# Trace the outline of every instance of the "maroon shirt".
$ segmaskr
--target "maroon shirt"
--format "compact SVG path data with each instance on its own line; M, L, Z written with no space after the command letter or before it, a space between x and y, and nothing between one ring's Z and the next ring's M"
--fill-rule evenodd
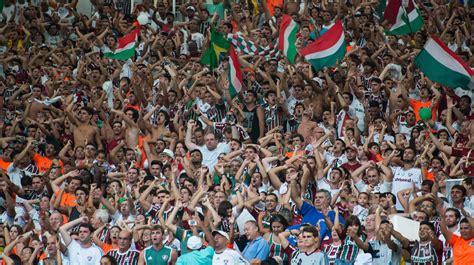
M358 162L354 163L356 164L351 164L348 162L345 163L341 166L350 172L352 172L359 168L362 165Z
M472 147L471 149L465 148L452 148L452 156L461 157L466 157L468 158L466 163L461 164L461 169L469 176L474 176L474 150Z

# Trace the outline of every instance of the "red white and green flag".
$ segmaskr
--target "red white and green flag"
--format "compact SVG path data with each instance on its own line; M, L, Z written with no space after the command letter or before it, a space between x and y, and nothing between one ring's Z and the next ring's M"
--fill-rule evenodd
M388 35L404 35L416 32L422 28L423 24L423 19L417 5L414 0L388 0L384 13L384 19L387 20L390 26L385 32Z
M335 65L337 61L343 58L346 52L346 46L343 26L341 21L337 21L326 33L312 43L301 49L299 49L299 53L311 64L316 71L320 71L325 67L329 67Z
M122 60L127 60L132 57L135 53L136 46L138 39L140 28L137 24L135 28L132 32L118 39L118 48L113 52L104 53L104 56L108 58Z
M231 98L233 98L242 90L243 84L242 71L241 73L240 65L238 59L238 57L232 45L230 45L229 52L229 58L228 75L229 87L229 91Z
M278 45L279 49L288 59L291 64L294 64L294 61L297 54L296 41L296 36L299 31L300 26L289 15L283 14L279 34Z
M447 87L454 89L459 87L466 90L474 90L474 71L464 62L438 38L434 36L432 36L426 43L424 47L420 52L415 59L415 65L431 80Z

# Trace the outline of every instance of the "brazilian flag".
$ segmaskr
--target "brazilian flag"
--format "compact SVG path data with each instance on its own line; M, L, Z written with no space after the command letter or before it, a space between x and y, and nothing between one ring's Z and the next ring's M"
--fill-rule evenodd
M201 58L201 63L210 66L211 70L217 68L220 62L221 55L228 52L230 45L226 38L221 33L217 32L211 27L211 33L209 45L207 49L203 54Z

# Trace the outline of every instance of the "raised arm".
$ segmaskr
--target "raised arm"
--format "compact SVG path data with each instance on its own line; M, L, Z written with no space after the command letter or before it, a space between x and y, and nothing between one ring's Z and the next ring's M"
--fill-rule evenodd
M191 151L199 148L199 146L198 146L191 141L192 137L192 133L195 126L196 126L196 122L194 120L190 120L189 122L188 120L186 135L185 140L185 144L187 148Z
M76 219L63 225L59 228L59 231L61 235L64 242L64 245L67 247L72 241L72 239L68 231L70 229L81 223L88 223L89 220L88 217L84 216L83 217Z
M301 209L303 202L301 195L298 191L297 185L296 184L296 180L292 180L290 186L291 184L291 198L295 203L297 207L297 209Z
M172 211L168 217L165 224L168 229L174 234L176 235L177 230L178 226L173 223L175 220L177 213L180 209L183 206L181 201L177 198L176 199L175 205Z

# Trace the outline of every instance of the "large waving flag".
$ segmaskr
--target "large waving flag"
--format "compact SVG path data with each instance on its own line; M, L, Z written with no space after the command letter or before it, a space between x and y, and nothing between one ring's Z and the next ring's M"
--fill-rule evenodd
M467 90L474 89L474 71L440 40L436 36L432 36L426 43L424 47L415 59L415 63L420 70L431 80L440 84L454 89L460 87Z
M135 54L136 44L137 43L140 29L140 26L137 24L134 30L129 33L118 40L118 48L113 52L104 53L104 56L113 59L123 60L127 60L133 56Z
M217 68L220 62L220 55L223 53L227 53L229 49L230 44L229 43L226 39L221 33L217 32L212 28L211 29L211 33L209 45L208 49L204 52L201 59L201 63L204 64L209 65L211 69Z
M296 36L300 27L289 15L283 14L279 34L278 45L279 49L288 59L291 64L294 64L294 61L297 54L296 41Z
M228 79L229 85L229 90L231 98L234 98L241 90L243 86L243 80L241 71L240 66L237 55L233 47L231 46L230 45L229 54Z
M338 60L343 58L346 52L346 46L343 26L341 21L337 21L328 31L314 42L299 50L300 54L305 57L305 60L309 62L317 72L325 67L329 67L334 65Z
M420 30L423 25L423 19L417 6L414 0L382 0L384 1L388 1L384 13L384 19L388 21L390 25L390 28L386 30L386 34L391 35L404 35L416 32Z
M251 55L260 56L268 58L275 58L280 59L280 53L271 42L267 47L262 47L256 44L253 41L246 38L239 32L238 32L234 34L228 34L227 40L232 44L237 52L242 52L246 54Z

